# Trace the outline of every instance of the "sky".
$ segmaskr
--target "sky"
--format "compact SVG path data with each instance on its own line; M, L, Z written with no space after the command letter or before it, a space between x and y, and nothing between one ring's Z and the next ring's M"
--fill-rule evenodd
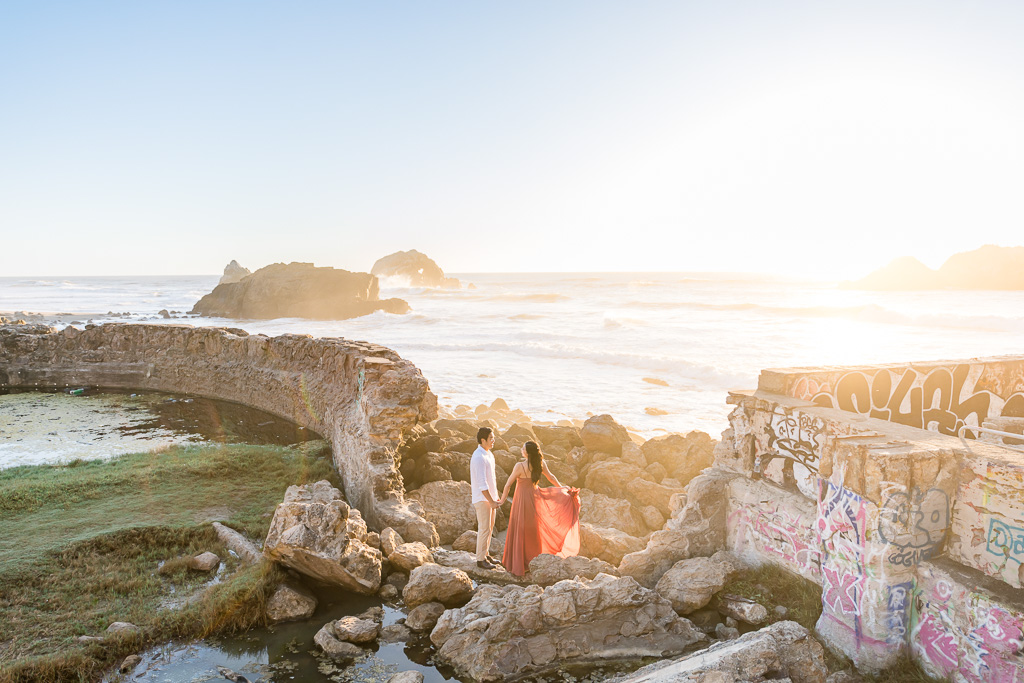
M1016 2L548 2L189 2L17 3L0 0L0 253L0 276L218 273L231 258L252 269L275 262L300 261L364 271L385 253L414 248L431 255L447 272L586 271L750 271L799 276L857 277L904 254L937 268L951 254L989 244L1022 245L1024 157L1024 3Z

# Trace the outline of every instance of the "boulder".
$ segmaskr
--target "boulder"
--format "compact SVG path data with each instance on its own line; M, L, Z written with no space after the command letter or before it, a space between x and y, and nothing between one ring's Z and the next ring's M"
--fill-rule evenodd
M134 670L143 659L138 655L133 654L126 657L121 663L118 668L119 673L123 674L127 674Z
M666 521L666 517L654 506L650 505L645 507L640 511L646 526L649 530L653 531L662 530Z
M638 478L629 482L626 487L626 491L630 499L639 507L653 506L666 517L671 516L672 510L670 503L671 498L674 494L684 492L682 488L674 489L642 478Z
M460 288L458 279L446 277L443 271L434 261L424 254L416 250L409 250L392 253L377 260L371 268L371 273L375 276L379 277L396 278L411 287L444 288Z
M221 561L218 555L211 552L205 552L198 555L190 557L187 564L189 569L202 572L208 572L214 570L219 566Z
M558 443L566 444L570 447L583 446L583 441L578 430L574 427L533 425L533 431L536 437L543 446L547 446Z
M616 460L608 460L590 465L586 475L586 487L596 492L616 498L627 498L627 485L635 479L647 480L653 483L653 477L648 473L632 465Z
M232 260L225 266L222 277L220 279L218 284L229 284L239 282L245 277L252 273L249 269L241 266L236 260Z
M631 441L627 430L616 422L612 416L606 414L592 417L585 422L580 434L584 446L591 451L601 451L615 455L621 455L622 445Z
M386 683L423 683L425 677L421 673L414 671L406 671L395 674L388 679Z
M629 501L619 498L613 498L584 488L580 490L580 500L581 504L580 521L594 526L618 529L631 536L642 537L648 533L648 528L644 521L642 513L634 508Z
M578 472L574 467L565 463L549 458L544 458L550 472L558 481L562 486L574 486L578 481Z
M423 544L419 542L407 543L398 546L387 558L395 570L408 573L417 567L427 563L433 562L433 558L428 548Z
M594 580L580 579L566 580L544 589L538 586L482 586L472 600L462 608L449 610L442 615L429 637L438 650L435 659L454 668L457 674L481 682L499 681L544 673L570 665L630 658L672 656L707 638L673 611L669 603L652 591L644 589L631 579L600 574Z
M356 273L327 267L317 268L311 263L277 263L260 269L238 282L218 284L212 292L202 297L194 306L191 313L206 316L252 319L270 319L288 317L329 320L341 320L369 314L381 310L391 313L405 313L409 311L408 303L400 299L379 300L379 284L376 276L366 273Z
M793 683L825 683L828 674L823 648L807 629L792 621L782 621L757 631L745 634L737 639L719 642L706 649L672 660L654 663L629 674L613 678L609 683L667 683L679 681L704 681L708 683L729 683L741 681L752 683L787 680ZM719 671L723 676L711 677L706 674Z
M466 531L457 538L452 544L452 549L456 551L463 551L475 554L476 550L477 531ZM498 558L502 558L504 547L503 542L496 537L492 536L488 552L492 555Z
M477 566L475 552L461 551L454 550L450 551L439 548L433 551L435 563L449 567L457 568L462 571L475 581L502 584L514 583L519 584L529 583L528 577L519 577L507 571L503 566L499 565L492 569L483 569Z
M423 632L432 630L438 620L445 610L445 606L438 602L430 602L420 605L410 610L406 618L405 624L412 630L418 632Z
M317 598L303 586L293 583L283 583L275 591L268 600L266 610L269 621L273 623L304 620L312 616L317 606Z
M591 579L602 573L618 577L617 569L610 564L599 559L593 559L580 556L560 557L548 554L541 554L532 559L529 565L529 577L532 582L542 586L552 585L562 580L580 577Z
M632 465L640 469L646 470L648 464L644 456L640 445L631 442L622 445L622 449L620 459L624 463Z
M715 594L721 590L732 577L733 567L723 562L704 557L681 560L675 564L658 580L655 589L658 593L670 601L674 609L681 615L687 615L707 605Z
M619 530L612 528L594 526L586 523L580 523L580 529L581 547L580 554L589 557L601 559L613 565L618 566L626 555L640 551L644 548L644 541Z
M618 566L620 574L633 577L642 585L653 588L661 577L678 561L691 557L710 556L725 545L728 482L739 474L712 468L692 480L687 488L683 508L675 508L675 515L666 523L665 528L652 534L647 542L646 548L626 555ZM676 495L669 501L683 502L683 497Z
M720 614L749 624L756 625L765 623L768 618L767 609L762 605L750 599L734 595L723 595L719 597L717 608Z
M263 551L267 557L319 582L339 586L363 594L375 594L380 587L381 577L381 552L366 545L367 528L358 510L347 505L338 490L325 480L305 486L292 486L287 489L284 501L277 508L273 517Z
M380 643L387 643L406 642L413 638L414 634L405 624L393 624L382 628L379 637Z
M393 528L387 527L380 532L380 549L384 557L389 556L396 548L405 542L402 538Z
M385 583L378 592L378 596L383 600L388 601L393 601L397 599L399 595L399 590L393 585Z
M412 570L409 581L403 590L403 597L407 607L413 607L430 602L439 602L449 607L463 604L471 598L474 589L472 581L466 573L458 569L437 564L424 564Z
M380 634L381 624L371 619L364 619L352 616L347 616L334 621L332 625L333 635L339 640L359 644L374 642Z
M262 560L262 552L256 545L242 534L218 522L213 522L212 526L216 532L219 539L228 549L234 552L243 563L248 564L255 564Z
M643 444L642 451L648 463L661 465L671 477L676 479L684 485L713 463L715 443L708 434L698 431L691 431L685 435L671 434L651 439Z
M460 481L436 481L426 484L406 496L408 500L415 501L422 505L425 519L434 524L442 545L450 544L467 530L477 528L476 512L472 505L472 491L469 483ZM507 528L507 518L500 508L496 516L495 531Z
M142 629L138 626L129 622L114 621L106 628L106 633L112 635L139 635L142 633Z
M334 636L333 627L334 622L329 622L318 631L314 637L314 643L323 650L326 655L336 660L350 659L361 656L364 651L360 647L349 642L343 641Z
M516 423L507 429L501 436L506 442L512 442L514 441L522 443L526 441L539 441L532 425L521 423Z

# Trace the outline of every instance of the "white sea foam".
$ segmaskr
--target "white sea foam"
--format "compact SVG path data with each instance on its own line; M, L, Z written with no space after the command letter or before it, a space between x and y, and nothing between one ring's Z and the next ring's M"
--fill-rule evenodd
M269 334L298 333L372 340L390 347L419 366L444 403L475 405L501 397L541 419L579 418L591 413L612 413L625 424L649 434L698 428L717 435L725 425L727 389L755 387L760 369L779 366L894 362L1020 353L1024 347L1024 292L855 292L826 285L733 274L585 274L452 274L477 288L433 289L384 286L380 296L405 298L413 309L409 315L378 313L346 321L189 319L190 324L231 326ZM220 279L215 275L196 277L64 278L0 278L0 310L78 311L88 313L131 311L136 319L148 319L162 309L186 311ZM671 412L669 416L649 416L643 411L649 405ZM642 382L645 375L666 379L669 388Z

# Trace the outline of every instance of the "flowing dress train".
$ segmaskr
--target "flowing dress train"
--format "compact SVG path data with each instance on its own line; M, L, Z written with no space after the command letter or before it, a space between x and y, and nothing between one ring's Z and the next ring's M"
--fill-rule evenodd
M580 547L579 522L580 503L578 488L562 487L538 488L529 477L519 477L517 481L506 536L502 563L509 572L522 577L529 568L530 561L539 554L549 554L565 557L577 555Z

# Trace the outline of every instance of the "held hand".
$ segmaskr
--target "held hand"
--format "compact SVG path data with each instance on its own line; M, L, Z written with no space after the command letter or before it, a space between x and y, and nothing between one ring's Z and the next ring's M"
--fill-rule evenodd
M503 499L499 501L491 503L492 508L497 509L500 507L503 502Z

